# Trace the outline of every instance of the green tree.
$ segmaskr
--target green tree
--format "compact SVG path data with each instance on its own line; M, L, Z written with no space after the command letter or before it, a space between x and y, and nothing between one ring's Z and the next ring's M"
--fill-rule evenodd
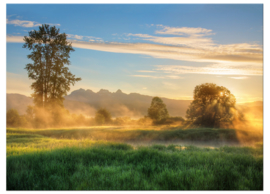
M107 124L111 122L111 115L106 109L102 108L103 109L99 109L96 113L95 115L95 119L96 123L101 125L103 124Z
M59 33L61 29L57 29L55 26L51 27L47 24L43 24L45 25L39 26L39 30L33 30L29 32L29 36L24 37L25 45L24 43L23 48L27 48L33 51L27 57L34 62L27 64L25 68L28 72L28 77L34 81L30 87L35 91L32 95L34 102L37 107L44 107L49 108L51 105L54 109L56 105L63 106L63 96L67 94L70 89L70 85L73 85L82 78L76 78L69 70L65 65L70 65L69 56L70 52L75 51L72 47L70 42L68 42L66 38L68 36L64 33Z
M186 113L186 118L194 124L201 126L208 127L220 127L220 123L227 123L232 121L236 110L235 106L236 100L233 94L226 88L222 86L218 86L212 83L204 83L206 84L197 85L194 90L194 99L191 103Z
M20 116L17 110L15 109L11 109L7 111L6 116L6 120L7 126L9 126L16 127L20 125Z
M150 108L148 108L148 115L156 124L164 122L168 117L169 119L169 114L167 110L166 106L163 102L159 97L154 97L152 100Z

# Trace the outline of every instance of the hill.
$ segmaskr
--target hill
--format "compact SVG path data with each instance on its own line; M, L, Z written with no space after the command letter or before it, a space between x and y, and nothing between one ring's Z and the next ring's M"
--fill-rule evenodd
M111 113L113 117L117 117L124 116L136 118L144 116L147 114L147 111L151 104L152 96L143 95L138 93L132 93L128 94L124 93L120 90L113 92L103 89L96 93L91 90L80 89L73 91L70 95L65 96L64 105L71 113L82 114L89 116L94 116L97 109L102 108L108 109ZM24 114L26 110L27 106L32 104L32 98L19 94L7 94L7 110L13 108L18 110L20 114ZM180 116L184 117L187 109L191 101L189 100L178 100L163 98L162 99L166 105L170 115L173 116Z
M150 106L153 96L149 96L136 93L132 93L128 94L124 93L120 90L113 92L103 89L95 93L91 90L79 89L66 96L65 95L64 106L72 113L79 114L83 114L90 117L94 116L97 109L101 108L105 108L111 113L113 117L131 117L136 118L145 116L147 113L147 111ZM20 94L7 94L7 110L14 108L18 110L19 114L24 114L28 105L32 105L33 103L31 98ZM165 98L162 98L168 109L170 116L180 116L184 117L191 100L177 100ZM263 101L257 101L255 102L245 103L241 103L237 104L237 108L250 117L257 119L262 119L263 115Z

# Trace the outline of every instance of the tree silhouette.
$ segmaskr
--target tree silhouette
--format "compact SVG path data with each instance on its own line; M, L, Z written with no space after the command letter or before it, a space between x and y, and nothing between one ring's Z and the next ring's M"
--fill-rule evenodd
M95 120L97 124L105 124L105 123L107 124L111 122L111 115L105 108L101 108L103 109L99 109L96 113L95 116Z
M41 25L38 31L34 30L30 31L28 37L24 36L25 43L22 48L27 48L33 51L27 57L34 62L27 64L25 68L28 72L28 77L34 81L30 87L35 91L32 95L34 102L37 107L54 108L58 105L63 107L63 96L67 94L70 89L70 85L73 85L82 78L75 78L75 74L74 76L65 65L69 65L70 52L74 50L71 45L66 39L67 35L64 33L59 33L61 29L57 29L55 26L51 27L46 24Z
M190 105L186 113L187 119L193 123L200 126L211 127L220 127L220 124L224 122L224 123L232 121L234 115L234 111L236 111L235 106L236 100L233 94L226 88L222 86L218 86L212 83L204 83L206 84L197 85L194 90L194 99Z
M166 120L169 116L166 106L163 102L159 97L154 97L152 100L150 108L148 110L148 115L156 124L161 123Z

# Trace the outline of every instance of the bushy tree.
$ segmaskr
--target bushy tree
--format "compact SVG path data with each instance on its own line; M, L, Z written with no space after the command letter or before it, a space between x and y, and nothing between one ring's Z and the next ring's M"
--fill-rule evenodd
M63 96L67 94L70 89L70 85L73 85L82 78L76 78L69 70L65 65L69 65L70 52L75 50L72 47L70 42L67 42L67 35L64 33L59 33L61 29L57 29L55 26L51 27L45 23L44 25L40 26L38 32L37 30L33 30L29 32L29 36L24 37L25 45L24 43L23 48L27 48L33 51L27 57L34 62L27 64L25 68L28 72L28 77L33 80L31 87L34 91L32 95L35 105L35 106L40 107L55 109L55 106L63 106Z
M234 95L226 88L222 86L218 86L212 83L204 83L206 84L197 85L194 90L194 99L191 103L186 113L186 118L194 124L201 126L208 127L220 127L221 123L231 122L233 118L235 110L236 110L235 106L236 100Z
M107 124L111 122L111 114L104 108L102 108L98 110L95 115L95 119L96 123L101 125L103 124Z
M6 114L6 123L8 127L31 127L30 121L28 119L25 115L19 115L18 111L15 109L9 109Z
M17 110L15 109L11 109L7 111L6 116L6 120L7 126L9 126L16 127L20 125L20 116Z
M157 97L154 97L152 100L150 108L148 108L148 115L154 122L154 123L158 124L164 122L168 117L169 119L169 114L167 110L166 106L163 102L161 98Z

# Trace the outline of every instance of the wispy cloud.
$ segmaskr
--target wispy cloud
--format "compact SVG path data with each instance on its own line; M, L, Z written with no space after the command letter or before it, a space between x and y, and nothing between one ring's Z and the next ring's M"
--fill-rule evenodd
M17 19L13 20L9 20L7 17L6 22L6 24L8 24L16 26L24 27L28 28L32 27L41 26L42 24L38 22L33 21L21 20ZM60 24L56 24L46 23L53 26L60 26Z
M152 73L157 71L144 70L139 70L136 72L148 73Z
M99 42L90 42L74 40L71 40L73 47L87 49L109 52L122 53L139 54L151 56L155 58L163 58L183 61L204 62L209 62L222 63L226 62L243 63L262 65L262 48L258 45L245 44L223 45L218 46L218 47L206 50L205 49L184 47L162 45L142 43L125 43L111 42L107 43ZM7 36L7 42L23 42L23 36Z
M190 28L184 27L180 28L176 28L160 25L161 30L156 31L157 34L170 35L178 35L175 37L154 36L146 34L126 34L127 37L133 36L138 38L142 41L150 41L150 43L133 43L105 42L100 38L89 36L74 35L69 34L70 41L72 42L73 47L107 52L122 53L136 54L148 56L156 58L170 59L182 61L201 62L207 62L213 64L199 67L189 66L160 66L152 71L156 70L180 74L188 73L232 75L262 75L263 50L261 45L245 43L235 44L217 44L210 38L204 36L213 34L212 30L201 28ZM7 42L23 42L23 37L17 36L7 36Z
M172 45L176 45L191 46L204 47L208 46L208 47L213 45L214 44L211 38L194 37L190 36L186 37L163 37L153 36L146 34L134 34L130 33L126 35L128 36L132 36L139 37L143 40L149 41L157 43Z
M79 35L67 34L67 37L70 39L74 39L82 41L99 42L104 42L102 38L90 36L85 36Z
M26 28L32 27L41 26L41 24L37 22L33 21L19 20L18 19L12 20L6 19L6 23L9 24L22 27L28 27Z
M249 77L230 77L228 78L235 79L247 79Z
M83 38L83 36L75 35L71 34L67 34L68 39L69 38L72 38L82 40Z
M24 43L23 38L25 37L21 36L16 36L8 35L6 38L6 42L19 43Z
M184 78L177 75L166 75L162 76L150 75L130 75L133 77L147 78L160 79L182 79Z
M212 64L214 65L209 65L205 67L194 67L190 66L172 65L158 65L156 69L165 73L174 74L208 74L227 75L262 75L263 71L262 72L262 67L254 67L253 65L249 66L250 65L244 66L245 65L240 66L228 64ZM246 77L238 77L238 79L243 79ZM232 78L237 79L237 76Z
M156 79L161 78L166 78L164 76L160 76L146 75L130 75L133 77L147 78L152 78Z
M212 30L198 27L199 28L183 27L172 27L166 26L159 24L160 25L156 25L161 28L160 30L156 30L155 33L157 34L161 34L178 35L187 35L200 36L213 35Z

